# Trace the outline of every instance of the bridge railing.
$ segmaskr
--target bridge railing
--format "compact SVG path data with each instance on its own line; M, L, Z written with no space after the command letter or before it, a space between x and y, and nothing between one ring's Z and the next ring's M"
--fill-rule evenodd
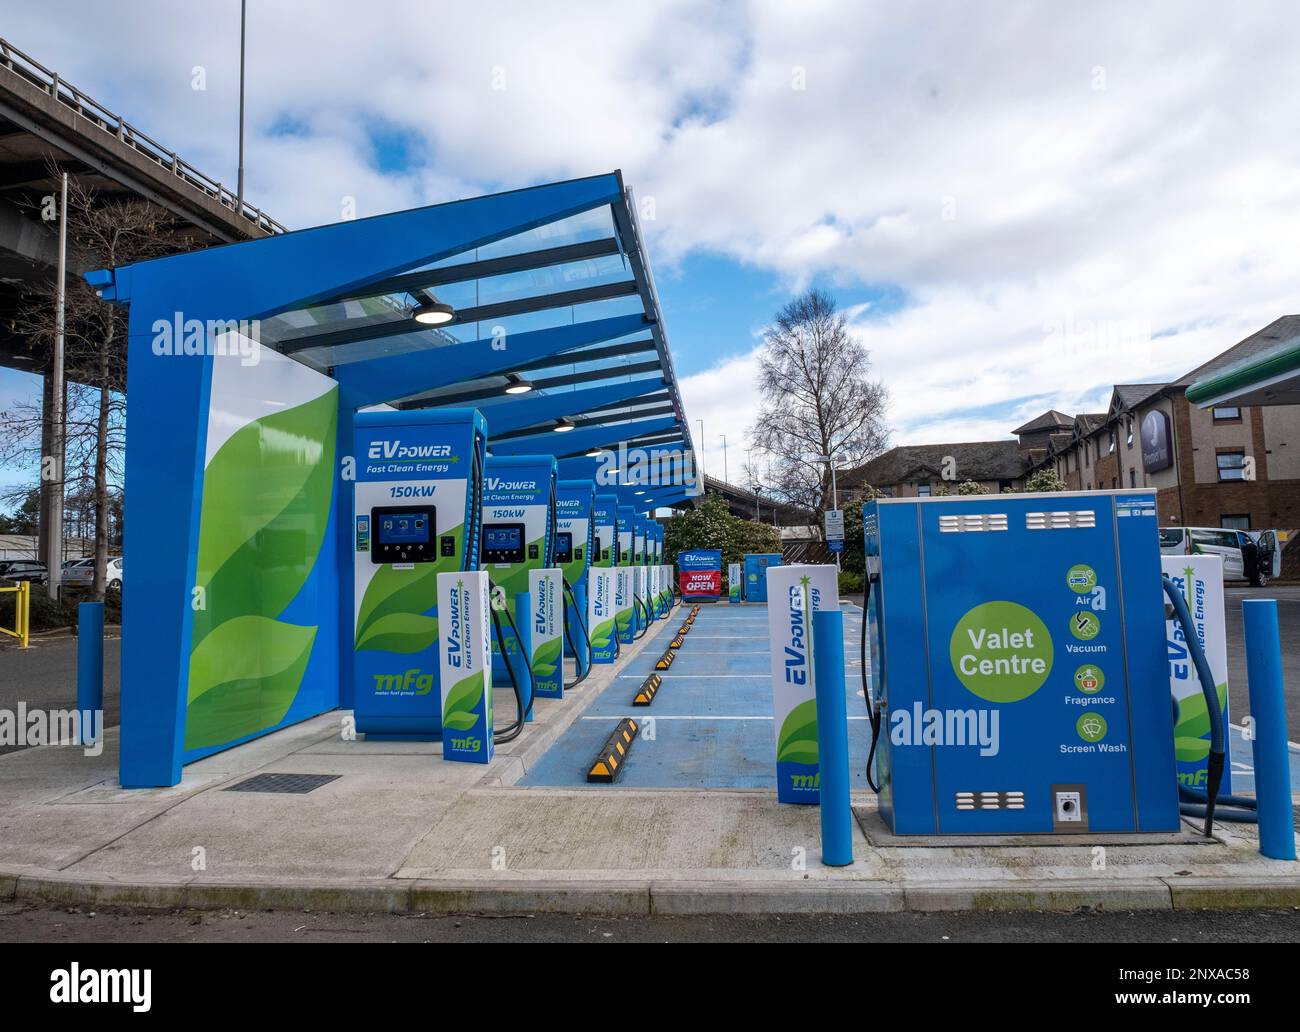
M236 194L116 114L4 39L0 37L0 65L21 77L135 151L155 162L163 169L270 234L286 232L286 227L256 207L245 202L241 205Z

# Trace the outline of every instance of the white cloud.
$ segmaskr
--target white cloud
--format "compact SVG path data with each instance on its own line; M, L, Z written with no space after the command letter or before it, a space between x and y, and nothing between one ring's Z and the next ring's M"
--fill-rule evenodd
M249 197L292 225L335 220L341 195L357 196L359 215L621 166L641 198L654 197L657 218L646 226L658 265L705 248L775 272L794 290L819 274L837 283L899 285L908 301L900 311L853 316L894 399L891 416L900 440L1000 436L1017 424L993 411L1001 403L1095 409L1107 384L1179 375L1295 306L1296 241L1300 232L1300 95L1299 28L1289 4L1186 3L1055 5L860 4L851 2L693 4L388 3L374 10L336 3L254 5L250 14ZM86 2L11 11L5 35L203 167L233 181L237 28L228 8L141 4L114 9L114 30L133 47L107 46L100 6ZM755 410L752 355L729 358L681 384L691 421L704 417L712 456L724 431L734 452ZM403 175L379 171L374 142L405 138L416 165ZM194 65L208 68L208 91L188 88Z

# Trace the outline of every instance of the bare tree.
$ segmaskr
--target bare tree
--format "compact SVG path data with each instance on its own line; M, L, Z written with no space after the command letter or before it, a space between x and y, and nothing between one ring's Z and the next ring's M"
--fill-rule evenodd
M769 490L782 500L809 513L812 517L830 507L832 481L829 466L815 457L832 455L840 468L856 466L883 451L890 433L885 421L888 393L882 382L870 379L869 351L848 331L846 317L837 311L834 301L821 290L811 289L783 306L766 332L757 386L764 406L750 432L752 445L770 458Z
M124 445L127 326L125 310L101 300L80 274L90 269L118 266L193 248L195 237L152 204L132 198L104 198L75 179L69 180L67 211L68 267L65 301L65 370L68 383L65 435L67 454L56 489L88 490L93 498L95 554L93 593L100 600L104 596L115 486L122 483L121 457ZM13 323L16 334L23 337L41 365L48 368L54 345L58 271L52 270L26 293ZM42 415L40 405L18 406L0 414L0 460L13 460L34 448L39 456ZM59 169L51 165L51 177L58 179ZM51 528L51 533L62 534L62 528Z

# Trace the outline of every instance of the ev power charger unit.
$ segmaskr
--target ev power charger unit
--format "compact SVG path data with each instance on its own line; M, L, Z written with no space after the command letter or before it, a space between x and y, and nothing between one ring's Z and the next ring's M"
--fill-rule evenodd
M651 607L649 558L651 544L650 540L651 532L648 519L636 514L633 525L634 557L634 600L636 604L636 616L639 630L643 631L653 622L654 614Z
M619 648L616 620L617 616L617 582L623 572L618 569L619 541L617 526L618 496L611 494L596 493L592 521L593 551L587 579L587 596L586 625L591 638L592 663L606 664L613 663L617 657Z
M875 768L882 817L896 834L973 834L1174 832L1180 825L1155 492L1123 491L876 500L864 508L864 540L869 589L864 645L870 646Z
M442 732L437 574L478 569L478 539L486 434L484 418L473 409L362 412L355 417L354 440L353 541L354 650L352 668L356 730L373 738L437 739Z
M593 512L595 505L595 483L590 480L560 480L556 486L556 540L553 557L563 580L565 641L564 652L575 659L577 666L577 680L584 678L590 666L590 636L587 624L587 572L594 559L595 538Z
M743 555L744 575L744 601L751 603L768 603L766 570L769 566L782 566L782 555L778 553L758 554L752 553Z
M526 718L531 719L533 695L555 695L555 670L549 671L549 687L540 686L534 667L541 644L532 630L538 600L531 596L538 583L537 572L552 569L556 539L555 506L558 467L554 456L488 456L483 487L480 563L491 579L494 612L493 673L496 683L504 684L508 678L518 688ZM553 642L554 660L546 665L559 669L562 690L562 663L559 653L561 639L552 626L548 631L548 646ZM546 589L551 598L551 624L558 608L559 589L554 585Z
M618 547L615 577L615 597L616 625L618 641L623 644L632 643L636 638L639 624L634 594L634 569L636 564L634 542L634 534L636 515L633 507L620 505L617 509L617 537Z

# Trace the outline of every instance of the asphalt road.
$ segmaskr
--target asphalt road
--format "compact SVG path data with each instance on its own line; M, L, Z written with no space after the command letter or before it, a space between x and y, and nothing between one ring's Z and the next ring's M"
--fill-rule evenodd
M550 915L507 917L458 917L380 914L366 915L295 911L173 911L161 912L28 906L0 903L0 942L575 942L1055 942L1088 943L1300 942L1300 911L1183 911L984 914L980 913L833 915L662 917L621 918Z
M1284 585L1271 585L1265 588L1225 586L1225 613L1229 670L1229 711L1231 722L1239 724L1248 711L1248 699L1241 604L1245 598L1275 598L1278 604L1279 625L1287 703L1288 738L1293 742L1300 742L1300 586Z
M76 640L68 636L33 638L27 651L8 645L0 650L0 709L16 712L19 701L24 702L28 710L72 709L76 703ZM106 636L104 650L105 680L104 694L105 726L114 726L119 722L120 640L116 629L111 629ZM0 746L0 754L15 751L19 746Z

